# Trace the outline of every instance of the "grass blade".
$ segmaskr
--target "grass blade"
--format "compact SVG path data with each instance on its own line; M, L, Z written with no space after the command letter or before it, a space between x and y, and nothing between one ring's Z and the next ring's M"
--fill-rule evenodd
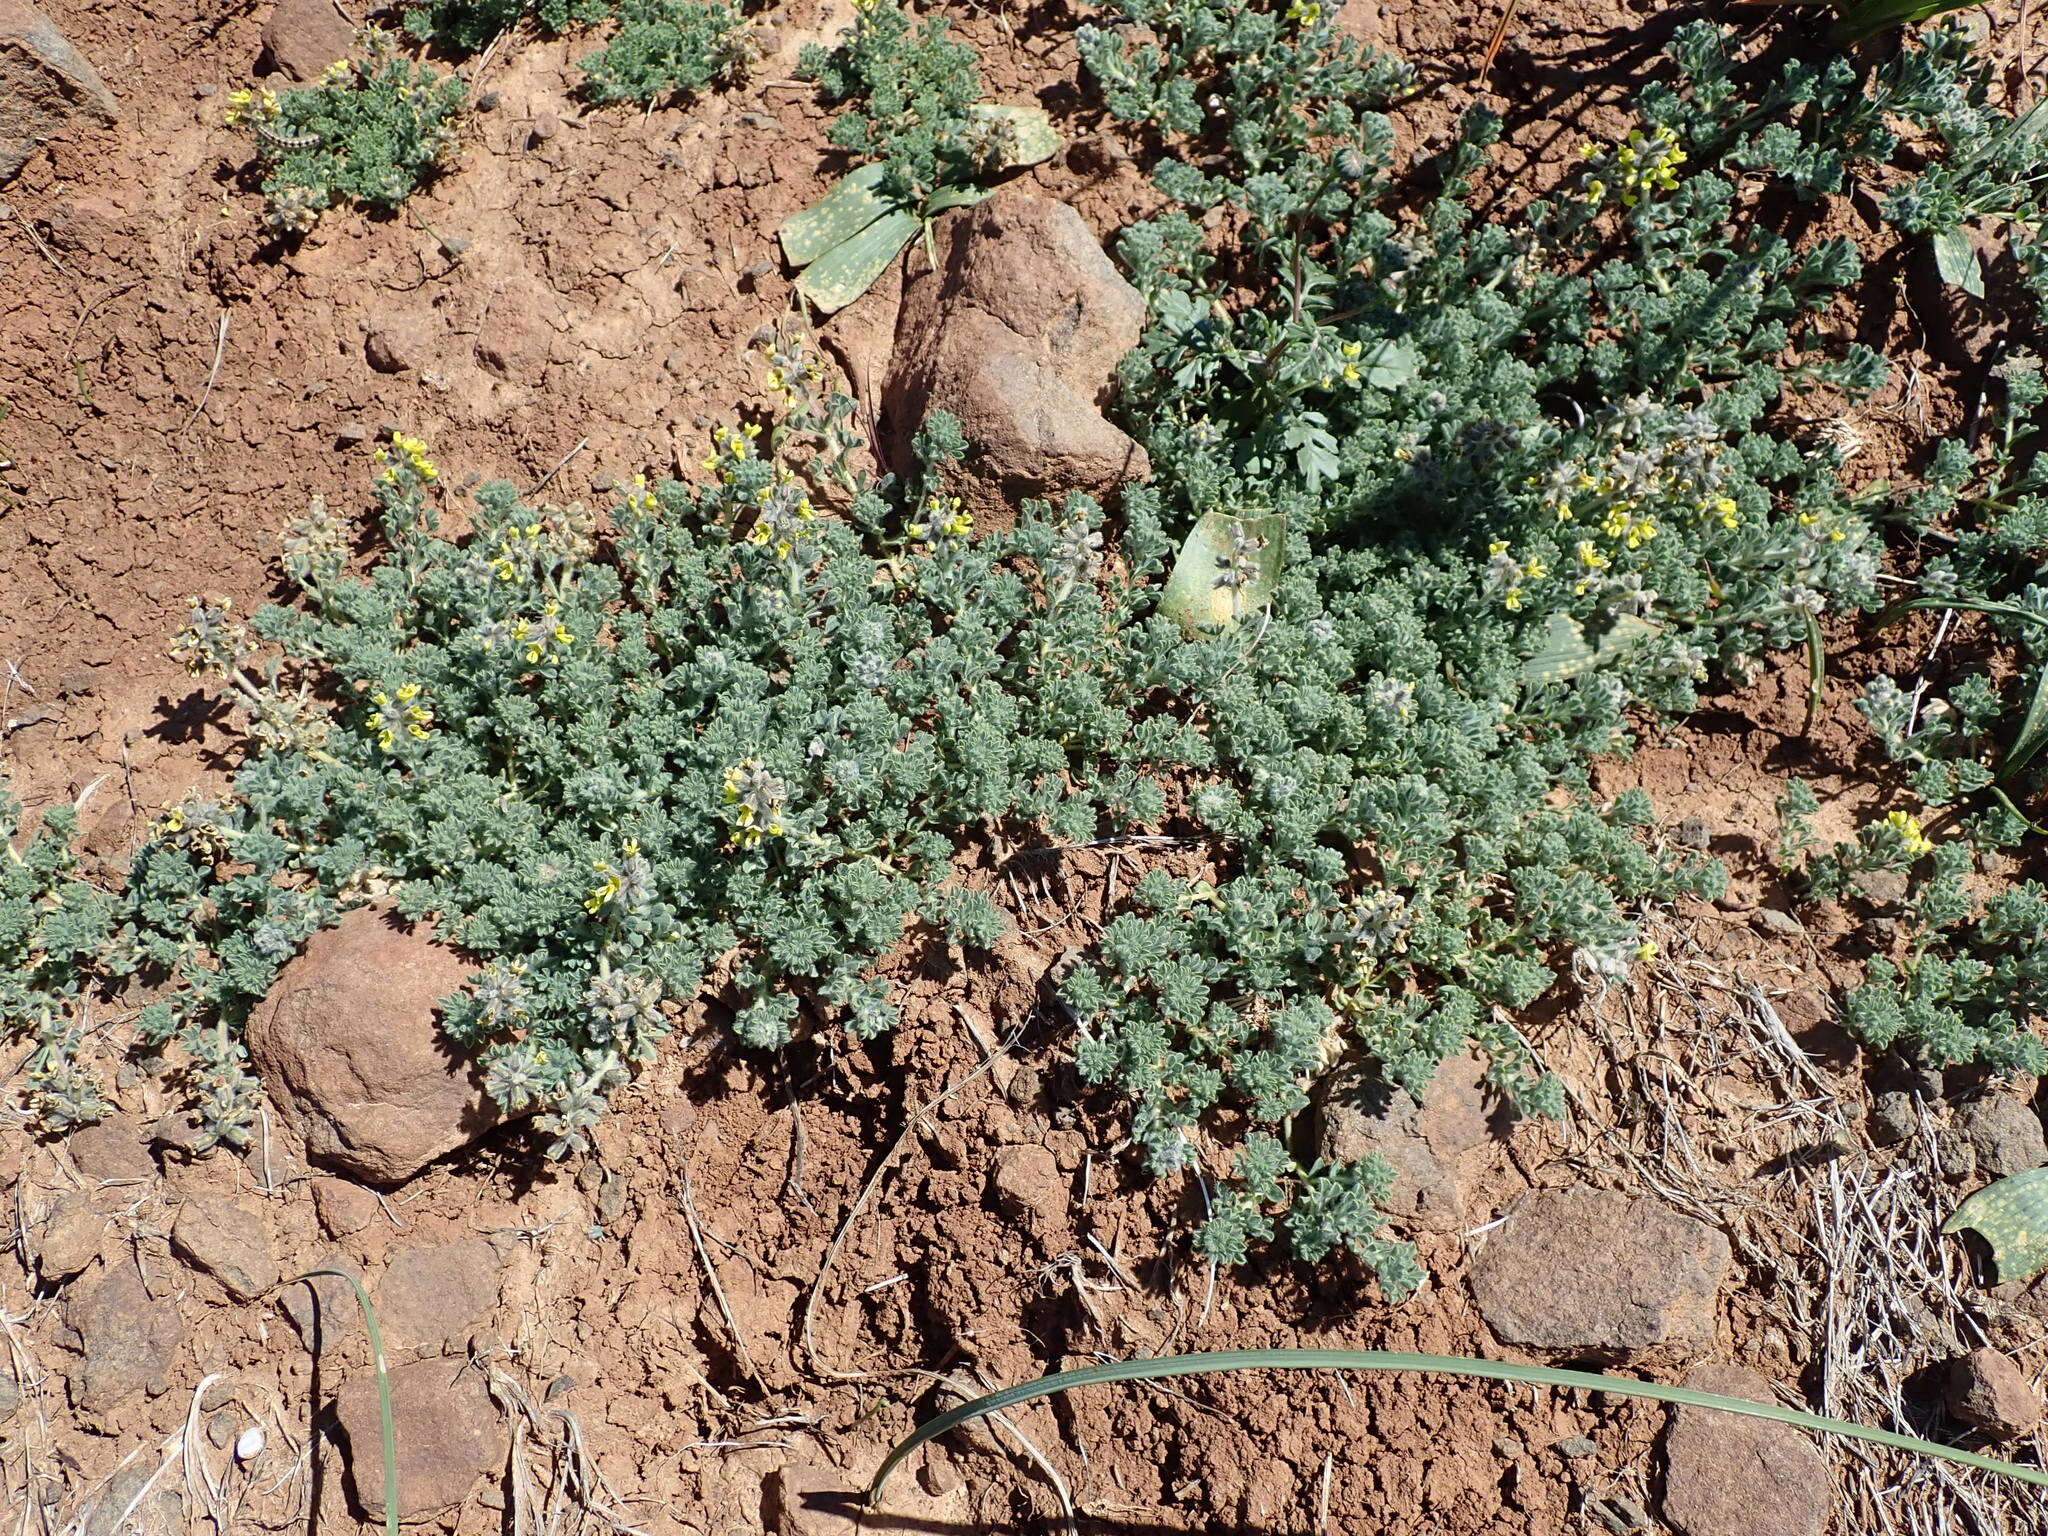
M1812 732L1819 718L1825 699L1826 677L1826 654L1817 616L1809 611L1804 614L1804 636L1809 668L1809 678L1806 715L1803 729L1808 735Z
M343 1279L351 1288L359 1305L373 1353L374 1372L378 1390L383 1485L384 1525L387 1536L399 1536L399 1498L395 1430L387 1363L377 1316L364 1287L356 1276L338 1268L320 1268L300 1274L292 1284L324 1277Z
M1603 1392L1731 1412L1899 1449L2048 1487L2048 1470L2014 1464L1933 1442L1772 1404L1761 1404L1678 1386L1585 1372L1466 1357L1347 1350L1281 1349L1200 1353L1153 1359L1128 1360L1063 1372L997 1391L959 1406L924 1423L892 1451L879 1468L866 1498L870 1508L877 1505L895 1468L915 1449L956 1427L995 1412L1078 1387L1117 1382L1156 1380L1219 1371L1266 1370L1330 1370L1415 1372Z

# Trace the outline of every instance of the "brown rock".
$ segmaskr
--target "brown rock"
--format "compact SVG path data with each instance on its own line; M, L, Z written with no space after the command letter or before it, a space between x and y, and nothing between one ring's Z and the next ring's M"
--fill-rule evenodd
M140 1457L123 1463L110 1475L75 1527L76 1536L125 1536L129 1533L149 1531L179 1531L188 1529L183 1500L175 1488L164 1487L155 1466Z
M1070 1199L1069 1180L1060 1171L1055 1153L1043 1145L1029 1144L1003 1147L996 1154L989 1178L989 1190L1003 1211L1021 1217L1034 1234L1042 1237L1064 1228L1068 1219Z
M302 1128L309 1157L373 1182L396 1183L489 1130L498 1118L475 1065L460 1058L440 1034L435 1017L439 1000L457 991L474 968L454 951L376 908L350 912L337 927L316 935L285 969L252 1016L247 1039L251 1057L270 1090Z
M975 207L946 214L937 226L938 265L906 281L884 405L899 468L908 463L910 439L933 404L958 416L971 448L955 482L969 510L994 528L1013 524L1018 499L1084 492L1100 497L1150 473L1144 450L1104 418L1118 359L1138 341L1145 313L1142 297L1120 276L1077 214L1068 206L1009 187Z
M1342 0L1335 21L1336 30L1366 47L1380 49L1388 47L1387 28L1380 0Z
M128 1116L115 1115L72 1132L66 1137L65 1146L84 1176L100 1182L126 1182L153 1179L159 1170L147 1148L147 1133Z
M317 80L329 64L352 55L355 45L355 28L343 18L333 0L277 0L266 20L261 36L262 47L258 73L281 73L296 82L309 83Z
M764 1511L768 1530L776 1536L851 1536L865 1528L862 1516L862 1491L849 1474L828 1467L790 1466L771 1472L763 1483Z
M65 1281L85 1270L98 1255L106 1223L84 1194L73 1192L61 1196L54 1202L43 1223L35 1254L39 1273L45 1284Z
M404 319L394 320L368 332L364 344L365 358L372 370L389 374L420 370L431 362L433 354L430 332L423 323Z
M434 1247L407 1250L393 1259L376 1285L376 1301L383 1328L394 1341L416 1345L446 1346L465 1337L473 1324L498 1302L500 1261L490 1242L476 1237Z
M360 1328L361 1310L353 1287L338 1275L314 1272L338 1270L363 1282L362 1269L354 1260L338 1252L329 1252L304 1272L312 1278L297 1279L282 1288L276 1303L309 1348L318 1353L345 1342Z
M101 1415L134 1392L160 1381L186 1331L174 1307L151 1299L132 1265L121 1261L103 1273L97 1282L71 1298L64 1312L73 1347L85 1357L69 1377L72 1402L82 1411Z
M180 1209L171 1232L172 1247L195 1266L212 1275L237 1299L247 1301L273 1288L281 1278L265 1217L231 1201L202 1196L189 1196Z
M483 1474L503 1469L509 1449L506 1429L478 1371L459 1359L430 1359L392 1368L389 1379L397 1456L398 1518L408 1522L430 1519L462 1503ZM382 1462L379 1397L374 1373L366 1371L352 1379L336 1397L335 1414L344 1441L350 1488L365 1519L382 1520L385 1494Z
M1993 1090L1957 1106L1952 1127L1973 1149L1976 1169L1996 1179L2030 1171L2048 1163L2048 1138L2044 1138L2042 1121L2031 1107L2012 1094Z
M380 1200L374 1192L350 1181L333 1177L318 1177L310 1181L316 1217L330 1237L341 1238L363 1230L377 1220L381 1212Z
M1709 1408L1678 1407L1664 1436L1666 1463L1663 1515L1678 1536L1820 1536L1832 1511L1832 1482L1826 1462L1807 1435L1791 1426ZM1684 1385L1764 1404L1776 1400L1769 1384L1751 1373L1729 1366L1707 1366L1688 1373Z
M1541 1349L1621 1356L1652 1349L1695 1350L1714 1340L1716 1297L1732 1263L1728 1241L1718 1230L1655 1201L1579 1186L1529 1195L1487 1239L1470 1266L1472 1289L1482 1314L1500 1340Z
M1340 1084L1321 1110L1320 1148L1326 1159L1349 1163L1377 1153L1397 1176L1384 1207L1388 1214L1425 1231L1450 1232L1467 1224L1467 1204L1461 1167L1463 1156L1491 1136L1483 1084L1484 1063L1470 1055L1449 1059L1439 1069L1420 1105L1402 1089L1376 1080Z
M2043 1406L2040 1394L2015 1363L2003 1353L1990 1348L1980 1348L1950 1361L1946 1379L1946 1402L1952 1418L1997 1440L2010 1440L2031 1432L2042 1420Z
M13 177L37 148L83 116L112 123L119 116L113 96L92 66L40 11L18 0L0 0L0 184Z
M516 289L505 289L494 298L480 327L474 347L478 362L488 371L508 381L535 383L546 369L553 341L553 333L530 299Z

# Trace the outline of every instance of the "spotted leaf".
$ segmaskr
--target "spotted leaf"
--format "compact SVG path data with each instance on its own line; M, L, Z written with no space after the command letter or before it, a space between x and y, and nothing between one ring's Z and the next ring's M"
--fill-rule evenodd
M864 231L891 211L891 205L878 191L886 167L879 163L859 168L839 181L822 199L786 219L778 234L786 257L794 266L805 267Z
M1967 1198L1941 1229L1946 1233L1974 1229L1989 1244L1998 1282L2027 1281L2048 1269L2048 1167L2001 1179Z

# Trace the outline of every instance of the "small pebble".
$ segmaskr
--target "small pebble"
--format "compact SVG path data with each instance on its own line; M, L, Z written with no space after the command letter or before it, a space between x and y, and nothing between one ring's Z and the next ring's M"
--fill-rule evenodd
M1586 1459L1595 1456L1598 1451L1597 1445L1591 1438L1581 1435L1564 1438L1557 1442L1554 1447L1560 1456L1572 1460Z
M252 1424L242 1432L235 1442L234 1455L237 1461L243 1463L251 1462L262 1454L266 1441L264 1433L260 1426Z
M1788 938L1798 937L1806 931L1796 918L1783 910L1771 907L1762 907L1751 913L1751 922L1759 931Z

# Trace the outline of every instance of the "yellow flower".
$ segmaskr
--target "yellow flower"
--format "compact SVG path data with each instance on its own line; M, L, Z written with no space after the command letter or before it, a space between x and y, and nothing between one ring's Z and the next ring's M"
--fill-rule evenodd
M609 865L601 862L593 866L596 872L605 877L602 881L586 898L583 904L588 913L595 915L614 899L621 888L621 878Z
M1908 812L1894 810L1885 817L1885 824L1896 832L1903 848L1915 857L1923 856L1933 850L1933 843L1926 836L1917 818Z

